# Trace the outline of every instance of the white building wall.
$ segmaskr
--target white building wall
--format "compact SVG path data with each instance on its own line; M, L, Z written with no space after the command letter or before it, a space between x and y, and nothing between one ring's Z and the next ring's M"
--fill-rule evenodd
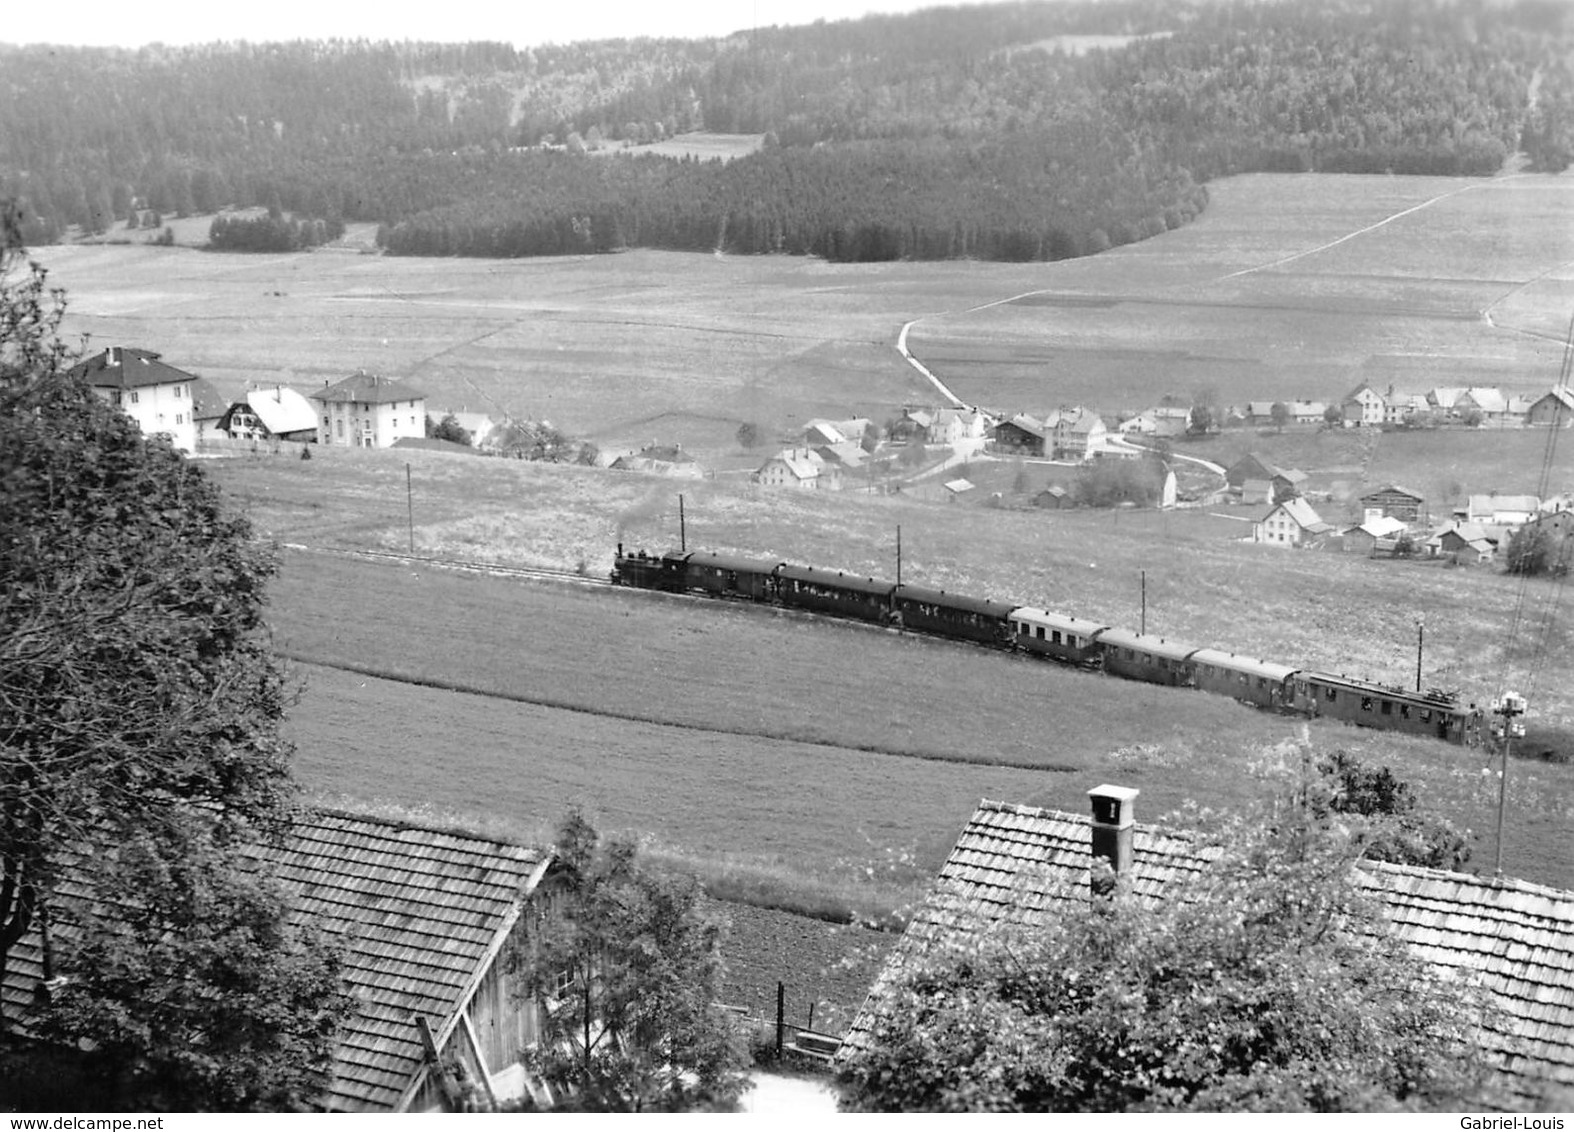
M194 410L189 382L181 382L126 389L99 386L95 391L109 403L115 404L136 422L145 435L167 434L176 449L189 453L195 450L197 433L194 417Z

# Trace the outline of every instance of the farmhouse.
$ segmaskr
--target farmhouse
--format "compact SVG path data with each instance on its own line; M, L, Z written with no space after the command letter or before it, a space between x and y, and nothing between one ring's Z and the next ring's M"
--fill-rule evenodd
M1300 498L1292 498L1279 503L1253 526L1253 541L1279 546L1299 546L1307 543L1316 537L1330 533L1333 529L1331 525L1323 521L1307 501Z
M1533 495L1500 495L1494 492L1489 494L1468 496L1464 517L1468 522L1500 526L1516 526L1529 521L1540 512L1540 498Z
M1205 869L1218 854L1197 837L1137 824L1133 820L1134 789L1101 785L1091 791L1092 817L986 800L979 805L883 969L837 1054L839 1062L869 1048L897 978L926 954L1010 927L1034 928L1091 899L1092 862L1103 858L1138 899L1151 904ZM1480 1038L1506 1090L1528 1109L1556 1100L1556 1091L1574 1084L1574 894L1510 879L1490 879L1430 869L1363 861L1354 871L1355 883L1380 904L1395 936L1445 976L1479 981L1502 1011L1487 1019Z
M1390 545L1407 529L1405 523L1392 517L1376 516L1344 531L1341 537L1341 549L1348 553L1374 554L1381 543Z
M931 443L952 444L983 438L987 432L985 417L975 410L945 408L937 411L928 429L928 438Z
M1544 394L1532 402L1526 416L1527 424L1534 426L1567 427L1574 422L1574 392L1564 386L1559 386Z
M1470 387L1465 390L1456 401L1454 407L1456 412L1462 414L1472 410L1479 412L1484 418L1501 420L1508 415L1508 401L1499 389L1492 387Z
M1386 421L1387 403L1385 398L1368 384L1363 383L1348 393L1341 403L1342 416L1346 424L1361 426L1380 425Z
M220 420L218 428L234 439L269 440L273 439L316 442L318 434L317 413L309 401L294 389L276 385L269 388L254 388L229 406Z
M158 353L137 348L114 346L78 363L68 371L70 375L85 382L104 400L116 406L133 419L144 434L166 436L175 448L188 453L195 451L197 436L192 385L198 378L161 361Z
M753 474L754 481L768 487L789 487L804 490L839 490L842 484L839 465L829 464L814 449L804 448L785 449L768 459Z
M1425 501L1421 494L1396 484L1389 484L1362 495L1359 500L1366 519L1378 516L1389 516L1409 523L1417 521Z
M470 411L463 408L459 410L447 410L429 413L435 425L452 416L456 424L470 435L470 444L477 449L485 450L493 447L492 434L499 429L499 424L489 414Z
M1129 435L1150 435L1160 437L1175 437L1185 433L1190 421L1190 409L1176 406L1159 406L1144 411L1121 422L1118 426L1118 432Z
M829 421L816 419L807 423L804 428L802 438L803 444L810 447L840 444L846 442L848 438L835 424Z
M1107 430L1099 414L1082 406L1050 413L1043 422L1053 459L1083 461L1093 458Z
M1053 485L1037 493L1033 498L1033 502L1036 507L1050 509L1063 509L1071 506L1071 500L1068 492L1063 486Z
M218 435L220 422L229 408L229 403L206 378L196 377L190 387L197 444Z
M272 850L280 880L295 898L294 920L316 925L340 941L346 950L345 973L360 1010L341 1027L330 1090L320 1101L322 1109L339 1112L414 1112L452 1110L455 1081L443 1066L460 1062L482 1103L520 1097L531 1087L519 1054L539 1036L539 1006L515 1001L515 981L506 968L506 948L517 939L525 909L543 898L537 893L550 868L551 854L522 845L365 816L320 810L301 813L283 847ZM13 949L3 988L5 1016L24 1025L44 976L42 942L37 922ZM69 909L51 907L50 933L69 931ZM429 1031L438 1059L428 1056L421 1027Z
M1424 393L1396 393L1390 388L1386 400L1384 424L1417 423L1429 417L1434 408Z
M357 447L390 447L401 437L423 437L425 433L425 395L400 381L359 371L354 374L311 395L322 406L318 437L320 444Z
M1467 523L1457 523L1446 527L1426 541L1425 546L1428 556L1448 559L1458 564L1478 564L1492 561L1497 547L1487 536L1487 532L1477 524Z
M1000 452L1036 456L1045 456L1049 432L1041 422L1027 414L1018 414L996 426L994 437L996 449Z
M1226 483L1229 487L1240 489L1248 479L1264 481L1271 481L1279 469L1275 465L1254 453L1246 453L1226 469L1225 476Z

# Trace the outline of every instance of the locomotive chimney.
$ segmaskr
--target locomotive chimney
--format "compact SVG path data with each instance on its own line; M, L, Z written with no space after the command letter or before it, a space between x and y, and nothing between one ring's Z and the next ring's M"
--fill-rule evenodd
M1134 801L1141 791L1137 789L1104 784L1088 791L1092 809L1091 851L1093 857L1107 862L1114 875L1113 879L1095 872L1091 881L1095 895L1108 895L1118 879L1130 874L1133 861Z

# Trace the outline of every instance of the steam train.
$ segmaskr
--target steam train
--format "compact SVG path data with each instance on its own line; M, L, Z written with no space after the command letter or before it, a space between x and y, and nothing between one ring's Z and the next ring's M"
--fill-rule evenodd
M1483 715L1474 705L1462 708L1456 694L1435 689L1421 693L1208 647L1199 647L1058 612L825 569L697 551L680 551L663 554L627 553L619 543L610 580L616 584L671 593L693 593L796 609L1001 649L1011 649L1137 681L1222 694L1260 708L1431 737L1457 744L1480 742Z

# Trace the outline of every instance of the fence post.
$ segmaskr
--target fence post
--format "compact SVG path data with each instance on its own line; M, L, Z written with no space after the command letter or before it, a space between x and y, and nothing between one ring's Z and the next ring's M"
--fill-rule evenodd
M776 1055L779 1062L783 1056L784 1044L784 1012L785 992L784 983L779 980L777 990L776 1031Z

